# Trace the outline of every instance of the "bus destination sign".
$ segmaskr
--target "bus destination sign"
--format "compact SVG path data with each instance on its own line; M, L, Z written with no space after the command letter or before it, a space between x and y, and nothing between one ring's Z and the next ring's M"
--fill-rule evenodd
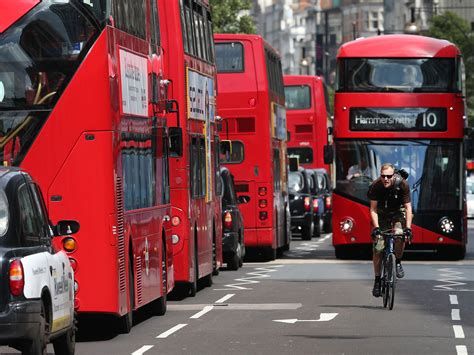
M446 131L447 127L447 116L445 108L350 108L350 130L355 131Z

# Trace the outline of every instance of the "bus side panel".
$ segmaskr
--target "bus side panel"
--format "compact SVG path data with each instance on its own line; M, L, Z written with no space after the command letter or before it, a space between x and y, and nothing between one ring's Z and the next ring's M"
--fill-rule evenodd
M97 311L115 313L119 313L119 290L118 267L119 261L116 237L113 233L110 216L116 214L115 207L114 171L111 132L86 132L80 137L70 155L46 194L49 204L50 215L64 219L70 219L77 220L81 226L79 232L73 236L77 241L77 250L69 255L77 260L78 264L75 274L75 278L79 286L79 290L76 295L80 305L79 312L93 312ZM126 305L125 298L121 301ZM84 157L91 158L84 161Z

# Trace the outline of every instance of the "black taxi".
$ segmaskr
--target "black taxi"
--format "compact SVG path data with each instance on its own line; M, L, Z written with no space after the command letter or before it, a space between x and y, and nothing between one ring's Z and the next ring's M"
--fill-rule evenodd
M55 251L51 242L54 235L68 235L78 231L80 225L74 221L61 221L55 226L51 225L39 187L29 174L17 168L7 167L0 167L0 345L7 345L19 350L24 354L45 354L47 342L52 342L56 354L75 354L74 283L74 273L68 257L64 251Z

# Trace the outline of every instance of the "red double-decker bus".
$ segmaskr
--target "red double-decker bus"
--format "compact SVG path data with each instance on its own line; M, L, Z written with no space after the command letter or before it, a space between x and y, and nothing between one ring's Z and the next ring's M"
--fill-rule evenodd
M165 118L166 97L162 74L160 35L155 0L104 0L52 1L25 0L18 3L2 0L0 4L0 122L1 131L0 151L3 164L21 166L33 175L41 185L52 220L74 219L80 222L80 231L73 236L63 238L60 245L68 254L75 271L75 307L79 313L106 313L120 317L118 323L120 331L129 332L132 325L132 311L152 302L155 313L162 314L166 309L166 295L174 286L172 256L168 162L168 131Z
M170 81L168 88L170 95L181 111L176 121L168 123L182 128L184 149L180 156L175 155L170 158L170 168L173 173L171 179L172 225L175 281L188 289L191 296L196 295L198 279L204 279L203 284L212 285L212 275L217 273L222 263L222 225L221 206L218 188L219 181L218 138L215 111L216 81L216 73L209 1L183 0L179 1L159 0L160 17L165 70Z
M325 168L329 173L330 169L330 165L324 163L323 155L324 147L329 144L328 127L332 127L329 100L327 87L322 78L317 76L293 75L284 75L285 92L287 115L287 127L289 134L289 139L287 143L288 156L297 156L299 159L299 164L306 168Z
M436 250L452 258L463 258L466 250L467 236L465 193L465 170L463 144L464 128L466 124L463 79L463 62L459 49L450 42L421 36L403 35L389 35L353 41L342 45L338 53L338 79L335 100L334 130L336 186L333 195L333 241L337 257L347 257L349 250L358 248L362 245L370 246L370 223L367 193L369 185L380 173L381 164L387 162L407 171L414 215L412 248Z
M220 138L232 140L231 154L226 160L226 165L235 177L236 191L239 196L246 196L247 203L239 205L244 217L245 233L245 247L259 249L267 259L275 259L277 251L287 250L290 244L288 193L287 189L286 124L285 99L280 57L260 36L247 35L216 34L214 38L216 47L216 58L218 73L218 112L224 121Z

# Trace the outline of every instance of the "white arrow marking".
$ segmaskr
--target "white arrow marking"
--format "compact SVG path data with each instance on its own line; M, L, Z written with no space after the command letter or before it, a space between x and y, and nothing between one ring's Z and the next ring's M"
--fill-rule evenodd
M272 321L284 323L293 324L297 322L324 322L333 320L338 314L339 313L321 313L320 316L320 318L316 320L308 320L290 319L286 319L274 320Z

